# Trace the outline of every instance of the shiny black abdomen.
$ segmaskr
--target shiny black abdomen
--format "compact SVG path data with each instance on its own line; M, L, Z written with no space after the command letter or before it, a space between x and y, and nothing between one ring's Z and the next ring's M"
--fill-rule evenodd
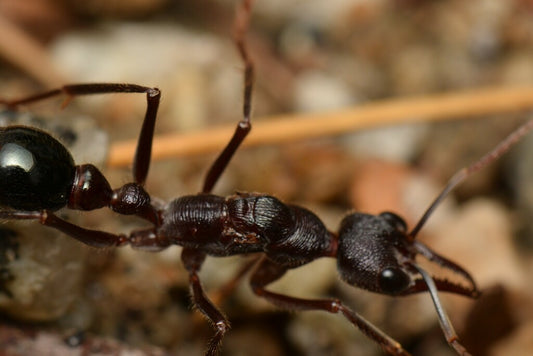
M56 210L66 205L74 177L74 162L70 154L61 143L45 132L34 128L22 126L11 126L0 129L0 205L18 210L40 210L45 209Z

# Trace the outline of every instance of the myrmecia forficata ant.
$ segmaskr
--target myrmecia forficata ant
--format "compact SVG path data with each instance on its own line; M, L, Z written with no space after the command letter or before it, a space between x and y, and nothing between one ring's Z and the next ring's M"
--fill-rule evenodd
M158 251L173 245L183 246L181 258L188 273L193 302L213 325L215 334L208 346L207 355L217 355L223 337L230 327L229 321L205 294L198 274L206 257L248 254L259 254L258 258L248 265L251 274L250 283L255 294L282 308L293 310L320 310L341 314L350 322L392 355L408 355L401 345L337 299L308 300L271 292L267 287L290 270L324 257L336 258L340 279L351 285L377 293L395 296L401 296L428 291L433 301L446 339L459 355L467 355L443 309L437 291L443 291L475 298L480 293L471 275L462 267L438 254L415 238L436 207L452 189L470 175L498 158L533 127L533 121L528 122L516 130L482 158L456 174L411 231L401 217L389 212L371 215L352 211L345 216L336 232L329 231L316 215L303 207L284 203L271 195L241 192L227 197L216 196L211 192L233 156L251 129L250 117L254 79L254 66L246 46L245 35L250 17L252 0L244 0L238 10L235 22L236 44L244 65L244 96L243 117L229 142L209 169L200 193L181 197L164 204L153 201L144 186L149 171L153 134L161 94L159 89L132 84L99 83L66 85L58 89L17 100L2 100L3 105L11 108L60 95L74 96L110 93L145 93L147 98L147 108L135 155L132 181L113 190L104 175L92 164L76 165L67 149L58 141L42 130L24 126L10 126L0 129L0 204L5 207L0 213L0 218L7 220L33 220L61 231L87 245L99 248L127 246L148 251ZM125 234L117 234L87 229L60 218L55 212L64 207L75 210L92 210L107 207L119 214L136 216L150 223L152 227ZM461 284L432 276L415 261L418 254L456 274L465 283Z

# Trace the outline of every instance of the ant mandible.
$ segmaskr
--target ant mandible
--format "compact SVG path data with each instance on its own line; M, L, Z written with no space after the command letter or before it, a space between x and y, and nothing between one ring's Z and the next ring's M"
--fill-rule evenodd
M271 292L266 287L283 276L287 270L299 267L321 257L335 257L341 279L351 285L380 294L402 296L428 291L435 306L440 324L448 343L461 355L470 355L460 342L436 294L441 291L472 297L478 296L479 292L471 275L463 268L438 254L415 238L434 210L446 195L468 176L495 160L533 128L533 119L524 124L478 161L455 174L412 230L408 231L405 221L394 213L386 212L376 215L351 212L343 219L337 233L328 231L316 214L300 206L284 204L273 196L253 193L238 193L224 198L210 193L236 151L251 129L250 117L254 76L254 66L247 49L245 39L251 13L252 0L243 0L237 11L235 21L235 43L244 64L244 92L243 119L239 122L232 138L209 169L201 193L178 198L165 205L155 204L143 187L149 170L153 134L160 97L159 89L130 84L101 83L68 85L47 92L17 100L0 100L7 107L12 108L63 94L70 98L81 95L112 93L146 93L147 107L134 158L133 181L113 190L104 175L92 164L76 165L67 149L49 134L31 127L13 126L0 128L0 205L6 208L0 211L0 220L33 220L63 232L87 245L98 248L126 246L149 251L159 251L173 245L182 245L181 259L189 275L189 282L194 304L213 325L216 333L209 343L206 355L218 355L221 342L230 325L226 317L207 297L202 287L198 273L206 257L260 253L261 257L247 268L252 269L250 284L255 294L280 307L291 310L321 310L342 315L391 355L410 355L400 344L336 299L307 300ZM120 214L137 216L151 223L151 228L134 231L127 235L87 229L59 218L54 212L64 207L77 210L91 210L107 207ZM433 277L415 262L417 254L459 275L468 286Z

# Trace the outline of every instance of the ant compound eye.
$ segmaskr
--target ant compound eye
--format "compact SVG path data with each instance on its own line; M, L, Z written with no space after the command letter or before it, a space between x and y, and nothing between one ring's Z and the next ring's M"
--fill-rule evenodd
M395 267L389 267L382 270L379 277L379 285L382 291L388 294L397 294L403 291L410 285L411 279L404 271L399 268Z
M406 223L401 217L394 213L390 212L384 212L378 215L383 218L385 221L398 230L402 232L406 232L407 230L407 225Z

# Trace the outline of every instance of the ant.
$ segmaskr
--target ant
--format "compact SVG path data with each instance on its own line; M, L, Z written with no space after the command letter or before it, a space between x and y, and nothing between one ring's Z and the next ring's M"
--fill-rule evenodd
M11 108L64 94L68 99L82 95L112 93L145 93L147 100L147 107L133 162L133 181L113 190L103 174L92 164L76 165L67 149L49 134L31 127L11 126L0 129L0 205L6 208L0 211L0 220L33 220L58 230L92 247L101 248L126 246L149 251L159 251L173 245L182 245L181 259L188 273L193 303L212 325L215 331L205 355L218 355L223 337L230 328L229 321L205 294L198 274L207 256L225 256L258 253L260 257L245 266L238 279L251 269L250 285L255 294L282 308L290 310L321 310L342 315L391 355L404 356L409 354L400 344L337 299L308 300L271 292L266 287L283 276L285 272L324 257L336 258L340 278L349 284L372 292L394 296L402 296L428 291L436 308L440 324L447 341L459 355L470 355L460 342L439 300L438 290L474 298L480 294L472 276L457 264L438 254L416 239L417 234L444 197L467 177L497 159L533 128L533 119L522 125L479 160L456 173L426 211L413 229L409 231L403 219L394 213L384 212L378 215L350 212L343 219L337 232L330 232L314 213L300 206L286 204L271 195L240 192L225 198L210 193L251 128L251 108L254 77L254 65L249 55L245 39L251 15L252 0L243 0L236 12L234 35L236 46L244 65L244 95L243 116L229 142L209 169L200 193L177 198L164 205L153 201L143 187L149 170L153 133L161 94L159 89L132 84L103 83L66 85L60 88L21 99L0 102ZM151 223L152 227L122 234L87 229L62 219L53 213L64 207L76 210L91 210L107 207L121 215L135 215ZM418 254L461 277L468 286L432 276L415 261Z

